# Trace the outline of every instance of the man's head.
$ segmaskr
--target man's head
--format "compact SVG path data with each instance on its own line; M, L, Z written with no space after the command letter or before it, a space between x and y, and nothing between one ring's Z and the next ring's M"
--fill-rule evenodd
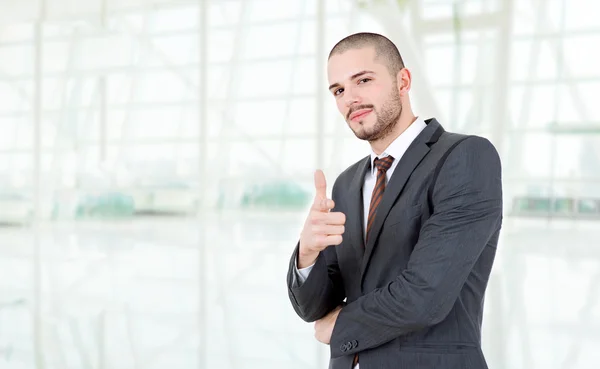
M388 39L382 35L371 33L357 33L344 38L333 47L328 57L328 78L330 86L329 90L335 98L339 110L346 120L349 126L358 138L372 142L380 139L388 135L398 123L401 117L403 104L408 104L408 92L411 80L410 72L405 67L401 56L396 46Z

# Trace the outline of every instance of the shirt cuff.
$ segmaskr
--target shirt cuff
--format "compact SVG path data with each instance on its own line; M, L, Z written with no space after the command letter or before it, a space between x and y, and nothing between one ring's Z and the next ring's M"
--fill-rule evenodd
M315 263L307 267L300 269L298 269L297 264L297 257L294 263L294 274L295 284L299 287L308 277Z

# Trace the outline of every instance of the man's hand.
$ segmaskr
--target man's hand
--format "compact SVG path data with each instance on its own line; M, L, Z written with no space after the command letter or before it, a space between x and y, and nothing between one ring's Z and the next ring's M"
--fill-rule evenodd
M345 214L338 212L329 212L335 205L333 200L327 199L326 190L326 180L324 174L321 170L317 170L314 175L314 180L316 192L315 198L312 206L303 228L300 238L298 267L303 268L312 265L320 252L327 247L333 245L339 245L342 241L342 235L344 232Z
M325 344L330 344L332 333L338 316L341 310L342 306L338 306L324 317L316 321L314 326L315 328L315 336L317 340Z

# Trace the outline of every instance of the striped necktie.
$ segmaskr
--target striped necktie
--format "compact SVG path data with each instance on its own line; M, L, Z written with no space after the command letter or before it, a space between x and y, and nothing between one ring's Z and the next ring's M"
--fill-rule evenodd
M375 186L372 193L368 217L367 230L367 239L368 241L369 234L375 218L377 208L381 201L386 184L386 172L391 166L394 160L393 156L387 156L383 158L375 158L374 164L377 169L377 177Z

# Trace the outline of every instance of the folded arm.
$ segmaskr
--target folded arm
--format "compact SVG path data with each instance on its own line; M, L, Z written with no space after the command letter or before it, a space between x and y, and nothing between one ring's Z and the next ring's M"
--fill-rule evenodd
M377 289L345 306L339 314L332 334L331 345L332 357L347 355L383 344L403 335L441 322L450 312L469 274L489 240L501 228L502 212L501 165L497 152L488 140L473 136L458 144L447 158L440 171L432 196L434 213L423 225L419 238L405 270L385 287ZM359 345L347 345L355 340Z

